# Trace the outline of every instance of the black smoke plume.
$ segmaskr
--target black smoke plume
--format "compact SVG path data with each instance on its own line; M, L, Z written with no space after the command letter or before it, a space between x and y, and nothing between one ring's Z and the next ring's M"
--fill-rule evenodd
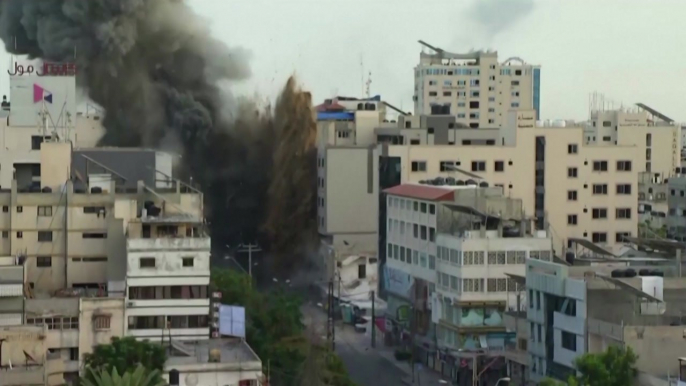
M0 35L8 52L56 62L76 62L78 70L77 84L87 91L90 98L106 110L104 121L106 132L101 144L111 146L144 146L181 151L185 175L199 185L205 194L214 247L241 242L265 241L271 248L272 255L285 257L276 265L292 267L292 259L309 240L313 232L313 155L315 126L309 95L297 88L294 80L290 79L278 100L274 112L270 107L258 108L255 102L233 100L224 90L233 82L248 78L250 74L246 51L230 49L223 43L211 37L205 20L199 19L183 0L2 0L0 8Z

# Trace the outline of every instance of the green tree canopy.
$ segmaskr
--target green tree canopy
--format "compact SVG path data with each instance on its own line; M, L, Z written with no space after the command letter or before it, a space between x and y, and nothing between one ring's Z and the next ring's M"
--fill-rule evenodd
M103 369L98 369L88 368L88 376L83 383L84 386L164 386L165 382L160 379L160 374L158 370L149 371L144 367L139 365L134 371L128 371L120 375L116 367L110 371Z
M582 375L576 379L579 386L624 386L633 384L637 371L635 365L638 357L629 346L628 348L614 346L610 346L605 352L594 354L585 354L575 360L575 367Z
M139 341L132 337L125 337L123 338L113 337L110 344L96 346L92 354L85 355L85 367L90 370L86 372L86 381L96 382L93 376L93 371L97 371L114 374L112 370L116 369L118 374L134 373L141 367L147 371L155 373L154 381L159 382L162 380L161 373L167 358L165 350L161 345L145 341Z
M304 379L324 378L319 385L326 386L353 386L339 358L325 348L314 346L305 335L305 327L302 321L301 300L283 291L260 292L251 286L249 277L243 273L222 269L212 269L212 285L215 290L222 292L222 300L223 304L240 305L246 307L246 327L247 341L266 366L269 362L272 385L299 386Z

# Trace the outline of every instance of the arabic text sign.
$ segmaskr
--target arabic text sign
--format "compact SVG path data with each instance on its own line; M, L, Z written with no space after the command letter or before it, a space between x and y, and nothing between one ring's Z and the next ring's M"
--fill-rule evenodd
M42 65L34 67L33 65L25 65L17 63L14 64L14 71L8 70L8 74L12 76L36 75L41 77L44 76L76 76L76 64L72 63L60 63L44 62Z

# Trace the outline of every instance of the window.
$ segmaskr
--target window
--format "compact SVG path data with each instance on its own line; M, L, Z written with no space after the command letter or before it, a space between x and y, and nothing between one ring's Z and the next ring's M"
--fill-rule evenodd
M592 241L595 243L606 243L607 241L607 233L601 232L594 232L592 235Z
M616 187L616 194L621 195L630 195L631 193L631 185L629 184L617 184Z
M594 161L593 164L593 170L596 171L606 171L608 170L608 166L607 161Z
M578 171L576 167L569 167L568 170L568 174L567 172L568 178L577 178L578 176Z
M8 239L9 237L9 231L2 231L2 238L4 239Z
M427 240L427 227L423 225L421 226L420 227L420 238L423 240Z
M105 212L105 207L101 207L89 206L83 208L83 213L86 214L97 214L103 212Z
M155 258L153 257L143 257L141 258L140 259L140 268L155 268L156 264Z
M576 144L569 144L568 147L568 154L578 154L578 145Z
M576 190L570 190L567 195L568 197L568 201L577 201L578 197L577 192Z
M632 169L632 165L631 161L617 161L617 171L631 171Z
M512 102L511 105L512 108L517 108L519 107L519 103L517 102Z
M631 219L631 208L617 208L616 211L616 218L619 219Z
M607 186L607 184L594 184L593 187L593 194L596 195L607 195L608 191Z
M103 239L107 238L107 234L105 233L97 233L85 232L82 234L82 238L87 239Z
M23 213L23 207L21 206L17 206L17 213Z
M38 241L41 242L52 242L53 238L53 236L52 231L38 231Z
M2 209L3 213L8 213L9 211L9 207L7 206L3 206Z
M646 160L649 161L651 160L652 150L650 149L646 149Z
M495 171L498 172L504 172L504 161L495 161Z
M426 161L412 161L411 165L412 171L413 172L426 172Z
M471 164L471 170L474 171L478 172L482 172L486 170L486 165L485 161L473 161Z
M429 230L429 241L434 242L435 242L436 231L435 228L430 227Z
M40 217L51 217L52 215L52 207L50 206L38 206L37 209L37 215Z
M93 324L95 329L98 330L108 330L110 329L111 317L107 315L96 315L93 319Z
M611 127L611 121L603 121L602 125L604 126L602 127Z
M52 265L51 257L49 256L38 256L36 259L36 266L39 267L51 267Z
M449 91L444 91L443 94L443 96L450 96L453 94Z
M592 213L593 220L594 219L606 219L607 217L607 209L605 208L593 208Z
M433 91L431 91L430 93L429 91L429 96L435 96L433 97L437 96L437 92Z
M577 225L577 215L568 215L568 225Z
M420 206L420 212L423 213L427 213L427 204L425 203L421 203Z
M511 82L511 86L517 86L519 85L519 81L518 80L514 80L512 81Z
M652 146L652 134L648 133L647 135L646 133L646 146Z
M358 278L361 279L367 278L366 277L366 264L359 264L358 267Z
M413 237L415 238L419 238L419 228L418 224L413 224Z
M16 234L18 239L19 237L20 239L23 238L23 233L22 231L18 231Z
M616 242L621 243L621 242L625 242L626 238L631 236L632 235L628 232L617 232L616 235Z
M434 204L430 204L429 207L429 213L431 214L435 214L436 212L436 208Z
M185 267L193 267L194 265L194 258L192 257L183 257L182 260L182 266Z
M31 149L34 150L40 150L41 146L41 145L45 140L50 138L51 137L36 136L32 136L31 139Z
M419 210L419 202L417 201L413 201L413 210L416 212L420 211Z
M562 347L568 350L576 352L576 335L563 330L561 330L561 333Z
M79 348L77 347L71 347L73 348L69 348L69 353L70 361L78 361L79 359Z

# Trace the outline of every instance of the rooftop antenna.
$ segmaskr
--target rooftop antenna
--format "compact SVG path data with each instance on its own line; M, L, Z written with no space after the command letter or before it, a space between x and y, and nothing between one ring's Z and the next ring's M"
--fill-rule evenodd
M370 86L372 82L371 77L371 72L370 70L366 83L366 87L365 92L367 100L368 99L370 98Z
M363 95L364 93L364 69L363 58L363 54L360 54L360 61L361 79L361 89Z

